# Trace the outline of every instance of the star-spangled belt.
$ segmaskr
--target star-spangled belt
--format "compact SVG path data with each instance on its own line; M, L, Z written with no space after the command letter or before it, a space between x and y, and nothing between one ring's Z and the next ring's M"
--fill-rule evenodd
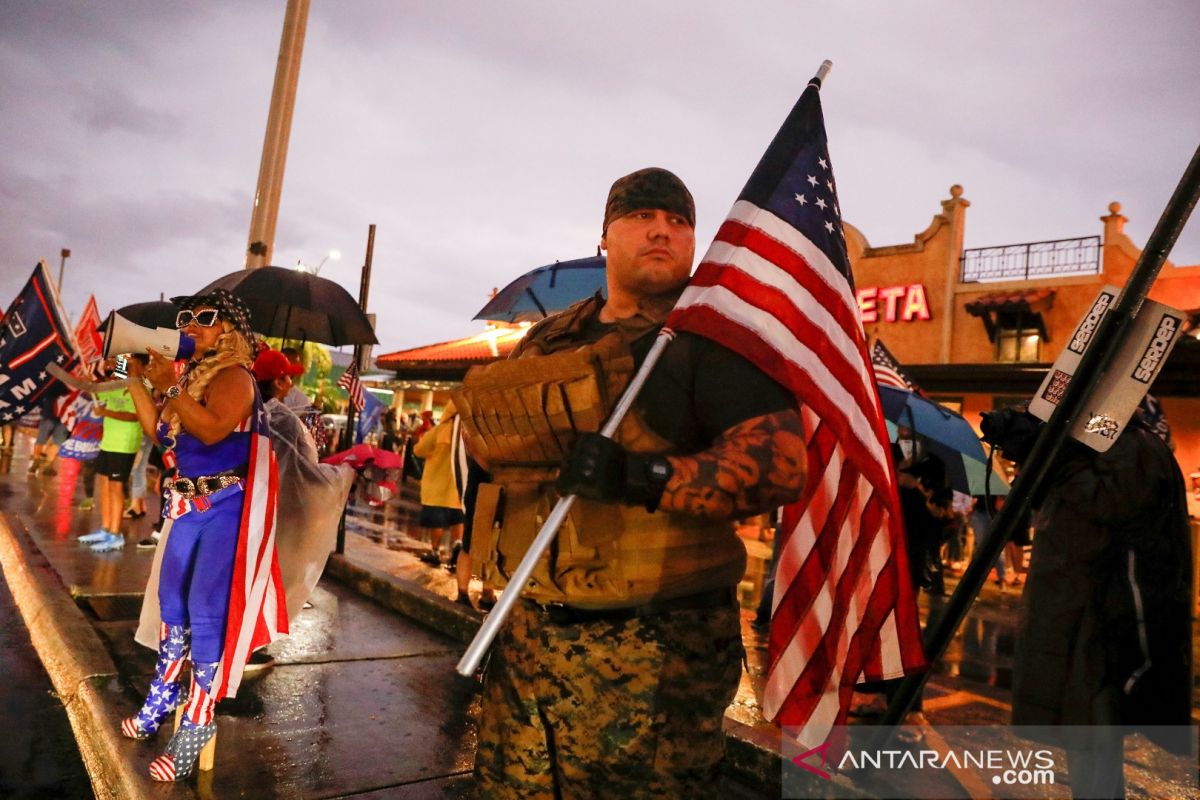
M207 496L240 482L244 477L237 474L223 474L212 476L203 476L195 478L182 477L169 480L167 484L168 488L184 499L191 499L197 496Z

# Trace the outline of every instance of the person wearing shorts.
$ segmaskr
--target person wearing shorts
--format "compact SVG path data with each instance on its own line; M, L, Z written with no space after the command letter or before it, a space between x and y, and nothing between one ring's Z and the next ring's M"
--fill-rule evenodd
M455 435L454 419L456 415L452 404L447 404L439 424L428 431L416 442L413 455L426 460L420 486L421 507L417 525L429 532L431 551L421 556L421 560L434 566L441 563L440 550L446 531L451 533L451 543L460 541L463 534L464 515L460 489L456 481L452 464L453 439Z
M50 477L56 475L54 464L61 446L69 436L69 431L57 416L56 407L62 393L50 393L40 403L41 417L33 451L33 458L28 471L30 475L39 474Z
M121 526L124 503L124 483L129 477L136 454L142 443L143 435L128 388L98 393L96 413L103 418L103 432L99 454L96 460L96 479L100 497L101 527L93 532L79 537L79 541L89 544L94 551L103 552L123 548L125 541Z

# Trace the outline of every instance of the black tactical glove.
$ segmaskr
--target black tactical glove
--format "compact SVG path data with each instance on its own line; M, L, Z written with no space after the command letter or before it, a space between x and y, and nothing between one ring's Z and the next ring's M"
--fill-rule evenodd
M617 443L596 433L585 433L578 439L561 468L556 487L562 496L573 494L585 499L603 502L618 502L630 505L641 505L651 512L657 508L672 471L669 461L663 456L628 453Z

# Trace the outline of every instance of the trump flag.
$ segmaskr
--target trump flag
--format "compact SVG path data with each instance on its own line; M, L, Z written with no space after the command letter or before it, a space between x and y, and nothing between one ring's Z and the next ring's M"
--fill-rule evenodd
M45 262L41 262L35 268L24 288L7 309L0 325L0 424L8 424L34 409L57 380L46 371L48 364L58 364L69 371L77 359L77 351Z

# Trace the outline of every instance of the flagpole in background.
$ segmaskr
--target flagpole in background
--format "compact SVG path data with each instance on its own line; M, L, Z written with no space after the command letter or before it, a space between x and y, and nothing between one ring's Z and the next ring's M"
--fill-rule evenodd
M575 495L568 495L558 501L508 581L495 606L488 615L455 668L459 674L465 676L473 675L527 583L535 567L551 544L575 501ZM599 434L611 438L628 412L667 345L676 336L672 329L663 326L641 366L626 389ZM812 80L819 87L831 69L832 62L825 60Z
M269 110L244 266L249 269L270 265L271 260L297 87L307 23L310 0L288 0L286 8L274 83Z
M975 554L941 616L927 627L924 640L929 663L941 658L985 581L992 565L1036 499L1054 478L1052 469L1073 425L1120 346L1127 330L1141 308L1146 296L1200 196L1200 149L1198 147L1146 244L1117 302L1103 317L1060 403L1039 434L1032 451L1013 484L1005 504L993 523L993 531ZM905 677L899 690L880 722L883 732L880 738L889 737L918 697L929 675L925 673Z
M367 246L360 279L359 306L366 313L372 267L376 225L372 223L369 225ZM348 392L350 399L347 409L347 416L345 432L347 438L346 447L352 447L355 443L356 409L352 392ZM345 541L345 523L346 511L344 507L337 533L335 552L339 554L344 553ZM354 344L352 365L347 369L359 371L363 345ZM356 375L355 381L361 377Z

